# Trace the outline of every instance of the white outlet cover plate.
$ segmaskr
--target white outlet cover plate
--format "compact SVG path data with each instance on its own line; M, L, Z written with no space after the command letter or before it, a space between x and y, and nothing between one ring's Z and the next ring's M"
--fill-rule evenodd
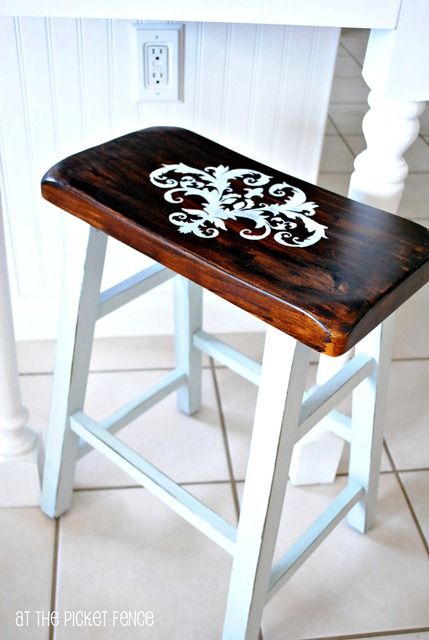
M184 28L184 24L168 23L151 23L140 22L133 25L136 31L137 53L137 92L136 101L141 102L176 102L183 99L182 57ZM147 44L168 46L168 83L163 86L148 86L145 82L145 62L144 55Z

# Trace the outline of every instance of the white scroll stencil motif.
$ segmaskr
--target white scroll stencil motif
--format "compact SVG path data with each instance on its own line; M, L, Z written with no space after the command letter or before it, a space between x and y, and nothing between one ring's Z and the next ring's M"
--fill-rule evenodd
M276 183L269 186L272 177L251 169L231 169L227 166L207 167L203 170L194 168L183 163L165 165L153 171L150 175L150 180L155 186L168 190L164 195L165 200L174 204L183 202L183 196L195 199L197 204L195 208L184 208L169 215L170 222L179 227L180 232L186 234L192 233L201 238L214 238L222 231L228 231L227 222L241 219L248 224L240 232L240 236L249 240L261 240L273 233L274 240L279 244L291 247L307 247L326 237L325 231L326 227L312 218L318 205L312 202L307 202L305 193L300 189L285 182ZM272 197L270 203L262 201L267 193ZM273 203L272 198L280 200Z

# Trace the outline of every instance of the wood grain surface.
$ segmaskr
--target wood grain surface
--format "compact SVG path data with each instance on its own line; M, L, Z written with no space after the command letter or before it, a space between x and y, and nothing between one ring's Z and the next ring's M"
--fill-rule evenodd
M42 181L42 193L47 200L174 270L317 350L334 356L343 354L429 280L429 231L413 222L353 201L265 166L184 129L158 127L138 131L74 155L58 163L47 172ZM165 199L168 190L151 181L150 175L164 165L177 165L181 163L201 171L218 166L261 172L270 178L259 194L244 174L231 182L231 193L236 194L241 204L236 208L227 202L214 213L224 217L223 222L202 225L198 236L179 221L195 222L214 189L210 187L203 195L178 193L172 195L173 203ZM291 209L291 220L297 211L326 228L326 236L307 246L298 246L300 242L316 237L302 226L291 234L298 236L296 247L276 241L276 232L282 228L287 242L293 225L280 207L292 199L294 188L304 191L307 201L318 205L311 216L305 206ZM245 198L253 198L254 209L268 204L272 210L262 213L264 227L270 219L272 231L263 239L253 239L262 232L253 219L243 217ZM283 198L269 193L269 185L289 184ZM187 184L208 189L196 173ZM179 180L190 173L184 170L180 175L172 173L167 176ZM276 221L274 204L280 206Z

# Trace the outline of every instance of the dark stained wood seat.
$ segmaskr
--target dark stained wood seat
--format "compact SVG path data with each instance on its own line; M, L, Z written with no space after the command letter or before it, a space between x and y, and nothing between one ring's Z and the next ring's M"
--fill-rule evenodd
M429 279L429 231L413 222L353 201L272 169L186 130L166 127L158 127L135 132L69 157L51 168L43 178L42 191L46 199L260 318L317 350L335 356L345 352L390 314Z

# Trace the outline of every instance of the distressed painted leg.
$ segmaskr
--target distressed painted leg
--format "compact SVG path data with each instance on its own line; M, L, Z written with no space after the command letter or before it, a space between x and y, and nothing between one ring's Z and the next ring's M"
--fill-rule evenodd
M181 276L177 276L174 280L175 286L175 333L176 367L187 375L187 384L181 387L177 393L178 408L184 413L190 415L196 412L200 408L201 398L202 352L193 346L193 334L202 329L202 288L198 285Z
M107 237L104 233L88 227L88 241L86 246L81 234L82 229L81 222L73 221L77 228L69 247L69 257L66 267L55 368L51 413L46 452L42 497L42 509L49 516L58 517L69 508L72 497L74 472L79 438L70 428L69 416L82 408L84 403L90 359L107 241Z
M289 465L293 447L297 434L299 415L311 350L271 326L267 332L253 432L237 538L237 543L231 576L223 636L223 640L257 640L262 614L266 600L273 555L288 477Z
M344 441L329 430L329 419L323 420L304 436L294 447L289 476L292 485L307 485L321 483L334 483L344 447ZM321 354L316 379L317 385L322 385L343 367L348 358L348 353L335 359Z
M356 353L365 353L373 357L377 364L371 376L364 380L353 392L352 415L352 435L350 456L349 477L365 488L365 498L356 505L348 514L348 523L363 534L374 524L383 438L383 429L386 410L387 392L393 336L393 315L369 334L355 347Z

